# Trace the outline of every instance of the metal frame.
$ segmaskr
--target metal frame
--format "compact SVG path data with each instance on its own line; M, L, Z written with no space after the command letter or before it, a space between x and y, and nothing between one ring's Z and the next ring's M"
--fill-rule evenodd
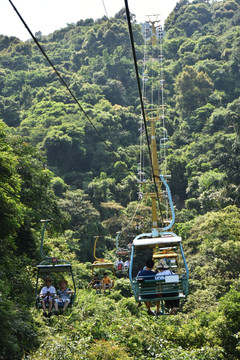
M38 286L40 275L44 274L48 275L54 273L70 273L74 289L74 293L71 297L71 301L69 305L70 307L74 305L75 300L77 292L75 281L73 273L71 264L66 260L60 260L55 257L48 257L44 254L43 249L43 243L45 231L48 224L48 223L52 220L49 219L40 221L45 223L43 227L41 239L40 250L40 252L41 256L45 259L38 265L37 266L37 276L35 292L36 298L36 307L39 308L39 291Z

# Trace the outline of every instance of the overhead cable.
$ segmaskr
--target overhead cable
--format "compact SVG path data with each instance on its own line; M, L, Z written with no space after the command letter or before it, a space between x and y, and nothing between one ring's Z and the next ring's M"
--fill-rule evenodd
M103 143L104 143L107 148L110 149L109 145L107 143L98 130L88 115L79 102L75 95L69 87L65 80L64 79L58 71L55 66L46 53L32 32L28 26L15 6L11 0L9 0L9 1L13 8L31 36L34 41L48 62L55 72L58 77L60 81L66 88L73 99L83 113L94 129Z
M105 4L104 0L102 0L103 5L105 12L107 19L108 17L108 16Z

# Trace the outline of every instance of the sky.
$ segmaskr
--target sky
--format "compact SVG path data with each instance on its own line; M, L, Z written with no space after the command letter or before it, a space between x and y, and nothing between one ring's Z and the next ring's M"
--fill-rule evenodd
M11 0L33 33L41 31L43 35L47 35L66 26L68 24L75 23L79 20L89 18L98 19L105 15L112 17L125 6L124 0ZM128 0L128 4L130 12L136 15L137 22L143 22L147 19L146 15L151 15L160 14L159 18L162 24L168 15L174 8L178 0ZM0 0L0 34L10 36L15 36L24 41L30 38L29 34L15 12L9 0Z

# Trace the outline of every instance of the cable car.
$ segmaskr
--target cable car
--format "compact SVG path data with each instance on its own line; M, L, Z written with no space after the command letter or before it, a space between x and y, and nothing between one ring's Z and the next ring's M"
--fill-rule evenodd
M54 276L55 280L62 275L58 280L63 280L63 276L62 274L66 275L71 283L70 286L73 286L74 293L70 295L70 302L67 308L71 308L74 304L76 296L76 286L71 264L66 260L60 260L55 257L48 257L44 255L43 250L43 243L45 230L50 220L41 220L45 223L42 232L40 251L41 255L45 260L40 263L37 267L37 277L35 290L36 300L36 306L38 309L42 308L41 304L41 300L39 295L41 286L39 282L40 278L44 279L50 276ZM59 302L58 305L60 307L63 305ZM53 286L55 283L53 280Z
M153 302L160 301L163 315L165 312L165 302L172 300L176 300L178 301L186 298L188 294L188 269L183 250L180 237L170 232L163 234L159 237L152 237L151 233L138 235L134 240L132 246L131 258L129 276L134 296L137 302L144 302L149 301ZM159 259L164 259L166 262L172 274L165 276L160 280L147 276L145 277L136 276L139 269L134 268L134 262L137 261L137 253L140 252L140 257L142 257L142 253L148 251L153 253L152 257L156 265Z
M159 314L158 305L161 304L162 314L165 314L165 309L171 304L176 304L179 308L179 301L186 298L188 294L188 269L182 246L182 239L172 232L175 219L175 213L170 189L167 182L169 176L166 172L166 160L167 134L165 125L164 82L162 67L163 56L162 51L162 37L159 38L159 51L160 71L158 104L154 104L150 86L148 87L143 84L142 98L147 98L146 92L149 91L148 97L152 103L142 108L142 120L144 124L140 123L140 129L145 129L146 134L145 139L151 139L151 143L147 140L149 158L151 166L151 179L142 178L138 179L142 198L146 198L151 200L151 213L152 217L151 226L151 232L139 234L134 238L131 249L131 254L129 276L133 292L135 299L138 303L145 302L149 314L153 314L150 307L152 302L157 302L157 311ZM156 45L156 25L159 21L157 15L149 16L149 24L152 30L151 41L145 41L146 45L153 48L144 50L144 58L147 53L151 54ZM144 148L142 131L140 133L140 161L138 167L144 173ZM148 266L145 272L139 274L145 265L150 264L156 266L158 262L157 268L161 271L158 274L151 271L152 267ZM157 125L160 139L160 147L156 140L156 129ZM141 230L141 227L137 220L136 226L136 230ZM160 153L164 154L160 158L160 165L157 159ZM147 122L151 132L150 137L148 135ZM150 59L153 65L156 61L155 58ZM147 60L143 63L147 66ZM167 270L163 271L165 265Z
M129 263L130 253L130 248L131 244L128 245L127 248L120 248L118 243L119 237L122 232L118 232L117 234L116 241L116 252L115 250L116 258L115 267L117 274L121 276L121 275L126 274L128 273L130 262Z
M135 230L141 230L142 228L142 221L144 217L140 215L136 215L135 218L136 223L135 224Z
M115 252L116 256L124 256L128 255L126 256L130 255L130 251L129 247L125 248L123 248L119 247L118 241L119 239L119 235L120 237L121 232L119 232L117 233L116 242L116 250Z

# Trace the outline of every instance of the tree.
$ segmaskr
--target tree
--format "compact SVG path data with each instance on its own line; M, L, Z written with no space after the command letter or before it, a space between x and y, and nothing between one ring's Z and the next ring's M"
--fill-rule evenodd
M0 268L1 277L0 286L1 300L0 312L1 320L0 329L3 335L0 342L1 347L0 356L6 359L21 359L25 352L31 351L38 343L36 331L33 324L32 316L27 308L33 299L33 287L32 268L36 253L36 233L39 229L40 219L47 216L52 217L60 221L60 216L55 198L51 189L50 180L51 176L50 172L43 169L41 159L36 150L26 143L20 137L9 135L9 128L0 121L0 246L0 255L1 259Z
M238 336L239 338L240 318L239 316L240 312L240 304L239 281L235 281L231 287L229 292L222 297L219 302L218 316L212 326L216 331L216 333L219 338L221 342L223 347L228 355L228 359L237 359L240 355L239 347L239 343Z
M24 109L29 109L31 107L33 99L32 98L32 91L30 86L29 85L25 85L22 87L22 91L20 95L20 102Z
M196 109L201 106L205 105L209 96L212 92L213 84L210 78L207 74L202 72L198 72L191 66L185 66L182 72L177 78L175 88L177 95L176 99L177 101L177 105L183 117L185 116L189 116L190 112Z
M6 130L6 126L0 121L0 150L1 148L0 157L0 209L0 217L1 239L3 240L8 236L16 234L17 229L21 226L23 219L24 209L23 205L20 200L20 193L22 182L17 170L18 162L13 149L7 141Z
M206 289L211 285L214 292L217 297L229 290L229 285L235 281L238 277L240 266L238 255L240 251L240 234L237 225L240 218L240 214L239 209L235 206L228 206L222 210L209 212L202 216L197 217L191 224L191 229L188 235L185 243L185 247L188 261L189 271L193 273L193 277L197 284L201 284L201 289Z
M92 203L87 199L87 195L81 190L74 191L67 191L64 197L60 202L61 209L70 215L71 219L70 218L69 228L72 232L72 237L78 240L79 250L75 251L82 262L88 261L93 258L93 254L94 236L98 235L101 228L100 223L100 216L99 212L95 209Z
M214 110L215 108L214 106L208 103L206 105L198 108L192 112L192 114L189 119L188 123L192 132L198 132L202 130L204 126L207 122L210 116Z
M171 174L171 177L170 186L173 196L175 196L175 200L179 199L179 203L177 200L177 204L181 206L182 202L185 200L186 194L187 180L185 175L185 171L187 163L187 159L183 156L176 156L176 154L169 156L167 162L168 164L168 168Z
M227 122L230 127L233 126L238 135L240 134L240 123L239 125L240 119L240 98L239 98L228 104L227 109L227 114L226 119L227 117Z
M204 36L199 39L194 49L194 52L198 54L198 58L201 59L209 59L220 60L221 53L219 48L217 39L216 37L211 35L206 35L208 36Z
M12 126L15 127L19 125L20 121L19 111L20 109L19 102L10 97L8 98L7 98L0 96L0 115L1 117L8 126Z

